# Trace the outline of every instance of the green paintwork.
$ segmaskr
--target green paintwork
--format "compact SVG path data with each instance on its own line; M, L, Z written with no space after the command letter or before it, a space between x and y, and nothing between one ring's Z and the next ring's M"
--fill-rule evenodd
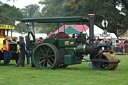
M48 38L44 40L43 43L52 43L53 44L58 43L58 46L59 48L64 47L76 47L76 39L62 39L52 38Z
M65 65L80 64L82 61L82 59L78 59L74 58L76 57L76 54L83 53L84 53L85 49L85 45L80 44L76 46L76 39L61 39L53 38L49 38L47 39L46 39L42 42L45 43L50 43L55 45L56 42L58 44L58 48L65 48L65 51L67 55L64 55L64 65Z
M66 65L79 64L82 62L82 59L78 59L77 57L77 53L79 55L80 54L84 54L85 52L85 45L79 45L76 47L77 46L73 47L66 47L65 50L67 55L64 56L64 64Z
M69 54L74 54L75 53L74 48L76 47L69 47L65 48L66 53Z
M56 42L57 42L57 38L55 38L51 37L53 38L48 38L43 41L43 43L52 43L52 44Z
M76 55L65 55L64 58L64 64L67 65L79 64L83 61L81 60L76 60L74 56Z

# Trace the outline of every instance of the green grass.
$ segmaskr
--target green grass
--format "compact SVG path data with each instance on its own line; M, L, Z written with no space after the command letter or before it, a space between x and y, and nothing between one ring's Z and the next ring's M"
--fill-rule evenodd
M91 69L92 68L86 65L88 64L84 62L81 64L75 65L71 65L66 68L47 70L40 70L35 68L31 68L30 65L26 65L25 67L16 67L12 64L14 64L14 61L9 62L13 65L8 66L4 66L0 65L0 85L127 85L128 83L127 79L128 77L128 56L124 55L125 56L117 55L118 59L122 60L121 61L118 66L116 70L112 70L103 71Z

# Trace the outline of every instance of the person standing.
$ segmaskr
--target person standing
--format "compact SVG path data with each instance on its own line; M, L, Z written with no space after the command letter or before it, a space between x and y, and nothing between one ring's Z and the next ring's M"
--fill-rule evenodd
M120 47L118 38L115 42L116 46L116 53L120 52L119 51L119 47Z
M124 42L125 53L128 55L128 41L127 38Z
M43 38L41 37L40 36L38 44L41 44L43 42Z
M28 36L25 37L26 43L26 52L27 64L28 66L30 63L30 49L29 46L30 48L29 44L30 45L28 41Z
M17 66L21 65L22 66L24 67L25 65L24 66L25 60L25 43L23 39L23 37L19 36L19 48L17 52L15 53L18 53L20 49L20 51L18 61L16 65Z
M109 45L109 50L114 50L112 49L113 47L112 48L113 43L111 38L109 41L110 47Z
M124 44L123 39L121 39L121 52L123 55Z
M4 66L8 66L11 58L11 55L9 49L10 49L9 44L10 41L7 35L6 35L4 40L3 41L3 48L2 48L4 56Z

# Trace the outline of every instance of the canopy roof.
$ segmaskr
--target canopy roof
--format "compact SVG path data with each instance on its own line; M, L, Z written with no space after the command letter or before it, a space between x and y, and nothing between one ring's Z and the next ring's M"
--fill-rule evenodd
M44 23L58 23L71 22L87 22L90 20L86 17L80 16L74 16L70 17L54 17L40 18L25 18L20 21L25 22L31 22Z

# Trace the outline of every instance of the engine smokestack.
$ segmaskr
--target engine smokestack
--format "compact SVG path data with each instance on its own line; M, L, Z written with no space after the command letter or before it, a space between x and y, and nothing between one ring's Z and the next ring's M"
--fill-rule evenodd
M89 18L89 43L94 43L94 18L95 14L88 14Z

